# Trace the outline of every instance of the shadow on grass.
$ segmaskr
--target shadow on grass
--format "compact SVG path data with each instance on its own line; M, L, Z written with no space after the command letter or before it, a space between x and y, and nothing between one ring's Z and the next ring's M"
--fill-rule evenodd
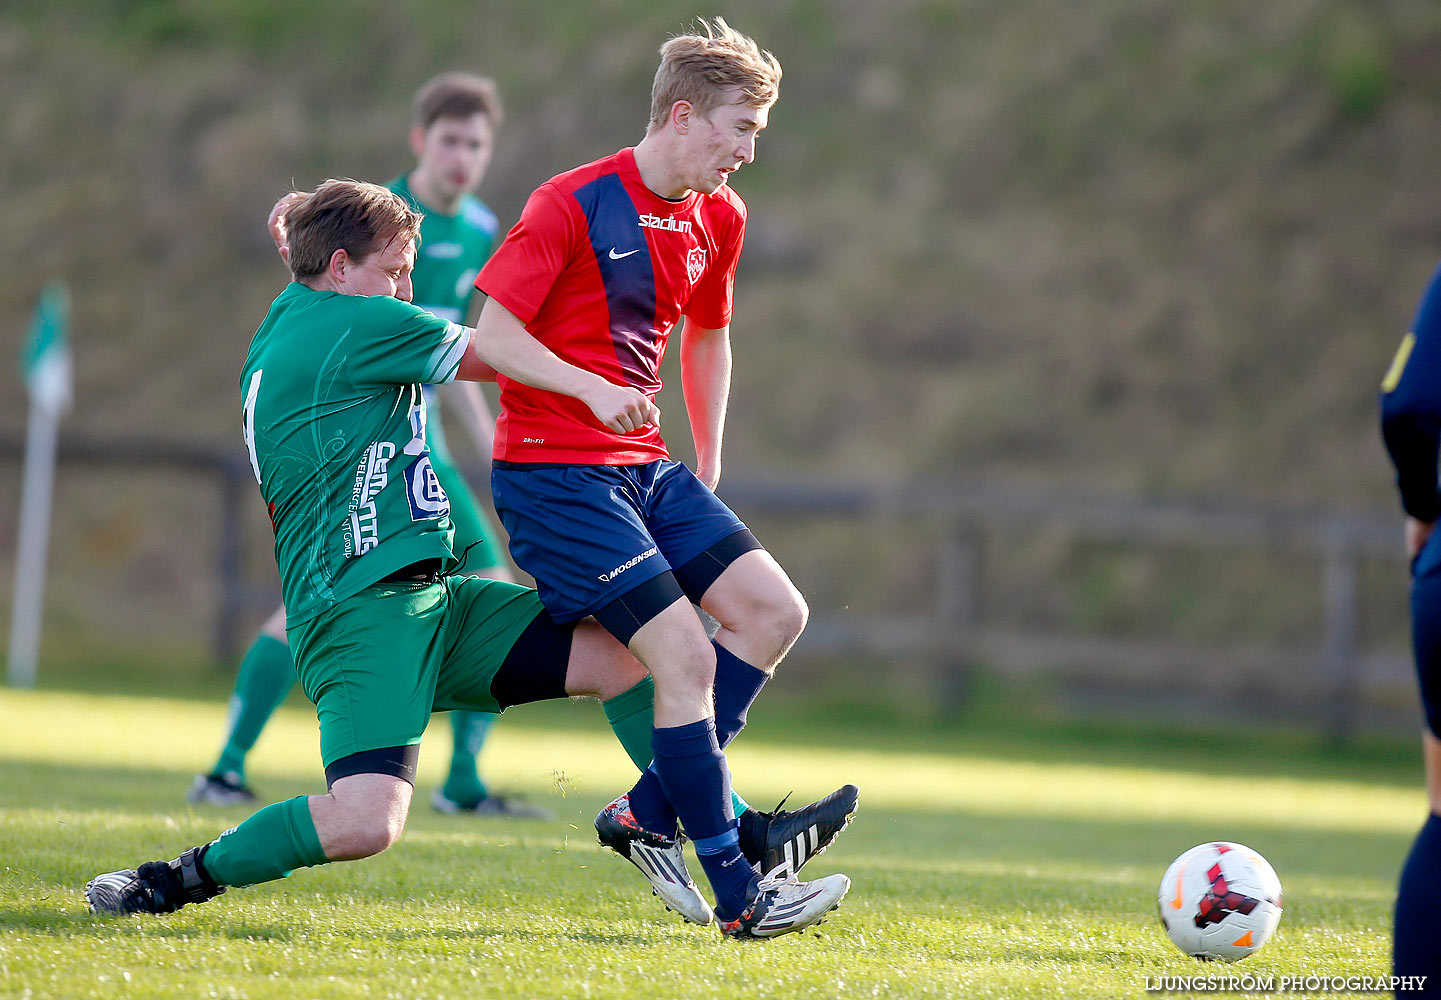
M663 936L641 930L633 932L619 931L604 932L567 930L561 931L538 929L532 925L519 927L514 919L508 919L483 927L414 926L403 929L381 930L358 929L350 932L358 940L387 941L402 943L432 941L463 941L512 938L521 935L531 941L550 941L558 944L583 943L598 945L632 947L657 943ZM654 914L648 906L645 912L651 916L674 918L656 905ZM384 903L385 899L379 899L375 902Z
M33 808L86 811L102 806L134 808L149 813L174 814L191 813L200 818L214 817L219 822L247 815L262 805L298 794L324 793L325 781L316 759L314 780L307 780L300 775L268 778L264 792L269 798L254 806L217 807L191 805L185 795L194 777L194 770L92 766L81 767L0 757L0 808L24 809Z
M228 898L224 895L204 905L203 911L188 906L176 915L96 915L68 908L82 906L79 885L54 892L25 907L0 905L0 931L38 933L71 939L81 937L108 939L137 930L149 938L188 940L214 935L236 941L289 943L308 936L306 932L285 924L257 922L252 916L238 914L228 919L223 911ZM497 916L493 925L460 927L421 919L402 929L377 930L362 926L344 928L345 936L360 941L415 943L430 941L464 942L515 937L519 927L509 914ZM548 939L558 944L575 943L630 947L656 944L665 934L645 930L600 932L587 930L549 931L527 927L521 933L528 939ZM396 898L394 889L367 894L346 893L366 907L413 907L413 900ZM335 901L304 891L294 894L296 904L312 902L322 909ZM539 893L534 910L544 912L547 893ZM660 920L665 912L647 906L643 912ZM46 902L51 898L69 905L64 909L47 907ZM203 912L204 923L198 925L193 918Z
M35 906L23 908L0 906L0 928L7 930L26 930L50 933L70 937L82 935L94 937L110 937L114 935L117 923L135 918L125 917L100 917L84 912L77 913L42 909L38 900Z
M0 930L42 932L70 938L81 936L97 938L113 938L117 932L128 933L133 925L139 925L148 937L191 939L202 933L215 933L234 940L252 940L270 942L289 942L296 939L296 933L289 927L270 924L261 924L245 919L229 921L214 929L198 929L190 919L191 911L187 910L179 917L148 915L112 916L45 908L43 899L26 908L0 906ZM80 885L68 891L74 895L70 899L80 906Z
M817 870L842 870L881 887L879 897L899 900L937 880L961 886L1001 878L1056 878L1100 887L1133 879L1149 884L1177 854L1197 843L1215 839L1239 840L1266 855L1283 877L1342 883L1366 878L1392 884L1413 834L1324 827L1325 818L1304 829L1263 815L1229 815L1209 803L1199 803L1193 819L990 813L972 810L862 809L848 830L817 864ZM209 839L250 813L248 809L195 809L179 798L184 773L159 769L82 768L0 761L0 802L4 807L80 814L35 822L16 815L5 820L9 848L0 894L17 891L39 899L53 891L74 902L80 886L97 872L169 856ZM622 893L639 882L635 871L562 821L531 824L522 833L503 820L473 822L442 838L429 839L437 819L373 862L324 867L317 905L339 892L362 903L414 902L421 888L424 900L464 906L480 898L534 898L540 907L557 869L578 873L577 892L605 886ZM50 925L34 919L33 909L0 910L0 925ZM257 925L248 933L271 934Z

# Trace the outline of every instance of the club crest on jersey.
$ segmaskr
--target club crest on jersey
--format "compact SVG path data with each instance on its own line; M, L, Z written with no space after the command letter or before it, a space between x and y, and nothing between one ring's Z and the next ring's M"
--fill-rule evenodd
M412 521L428 520L444 516L449 513L448 497L435 474L428 451L404 470L404 476Z
M705 268L706 250L701 247L694 247L689 250L686 263L688 276L692 284L698 281Z

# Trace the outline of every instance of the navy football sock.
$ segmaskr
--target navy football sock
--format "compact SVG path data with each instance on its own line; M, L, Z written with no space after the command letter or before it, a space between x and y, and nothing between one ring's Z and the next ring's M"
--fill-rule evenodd
M718 745L723 748L729 745L745 725L749 708L771 675L745 662L718 643L712 641L717 660L714 685L715 722ZM667 836L675 835L676 811L668 801L652 764L630 792L630 804L637 821L646 829ZM737 816L751 812L749 804L732 790L732 804Z
M1435 904L1441 897L1441 816L1432 813L1420 830L1401 874L1395 912L1393 971L1396 976L1428 976L1427 986L1441 982L1441 949L1436 945L1441 939L1441 911Z
M675 837L677 830L677 814L665 793L652 761L628 794L631 809L636 820L644 829L669 837Z
M715 721L719 746L725 748L737 736L746 723L748 710L770 677L768 673L742 660L719 643L712 641L716 656L714 688Z
M749 900L752 885L759 881L759 877L750 863L741 852L738 845L738 834L733 819L731 828L720 836L694 840L697 857L716 895L715 912L719 920L732 920L740 914Z
M648 767L628 794L632 812L641 826L647 830L671 837L675 837L677 825L677 813L667 798L659 779L652 767ZM738 819L753 818L758 814L733 788L730 793L734 813ZM764 830L759 836L764 837Z
M746 906L748 889L756 874L739 849L736 822L730 797L730 778L725 758L719 747L714 719L708 718L683 726L654 729L652 744L655 756L651 766L668 798L697 847L698 856L715 892L717 913L724 919L733 919Z

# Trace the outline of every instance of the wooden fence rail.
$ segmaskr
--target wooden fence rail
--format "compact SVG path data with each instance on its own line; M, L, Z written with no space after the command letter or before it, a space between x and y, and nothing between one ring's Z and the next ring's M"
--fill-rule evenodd
M749 515L783 519L823 516L858 519L891 518L932 530L936 552L933 604L922 615L859 618L818 607L797 650L819 654L850 650L928 658L934 663L938 698L952 703L965 698L968 662L982 661L1020 672L1066 664L1105 669L1134 678L1163 661L1171 671L1212 670L1221 662L1303 679L1322 690L1317 721L1331 740L1344 741L1357 724L1359 691L1366 678L1401 678L1409 668L1405 657L1360 649L1360 564L1364 558L1401 559L1399 517L1222 503L1206 504L1078 496L1073 493L1014 488L983 482L926 482L875 486L733 476L724 483L725 499ZM1279 548L1319 558L1325 569L1318 580L1324 608L1323 627L1314 644L1305 648L1259 649L1101 638L1076 632L1050 635L1002 630L981 621L980 544L984 529L1009 524L1062 526L1079 538L1147 546L1191 546L1198 550ZM61 438L60 465L92 464L186 472L211 481L215 489L219 522L214 555L220 594L213 627L213 654L224 664L235 660L243 617L276 602L274 587L251 585L242 576L242 555L245 549L243 505L255 499L248 460L241 450L214 444L72 435ZM21 435L0 435L0 460L19 461L24 453Z

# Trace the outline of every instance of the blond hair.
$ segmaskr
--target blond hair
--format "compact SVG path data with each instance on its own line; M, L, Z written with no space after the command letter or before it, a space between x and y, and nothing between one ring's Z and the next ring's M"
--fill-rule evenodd
M346 179L330 179L285 211L285 223L288 245L288 262L294 277L300 280L324 273L335 251L343 248L355 261L362 261L372 253L382 251L398 239L405 243L418 238L422 215L413 211L402 197L389 189L374 184Z
M412 123L426 130L440 118L467 118L478 113L485 114L493 128L499 128L504 117L497 86L492 78L458 71L451 71L439 75L426 82L415 95L412 105Z
M782 71L779 61L768 51L762 50L753 39L738 32L718 16L711 21L698 17L693 33L670 38L660 48L661 62L654 78L649 129L664 125L676 101L688 101L699 115L706 116L725 101L727 89L739 89L741 102L756 108L766 107L777 101Z

